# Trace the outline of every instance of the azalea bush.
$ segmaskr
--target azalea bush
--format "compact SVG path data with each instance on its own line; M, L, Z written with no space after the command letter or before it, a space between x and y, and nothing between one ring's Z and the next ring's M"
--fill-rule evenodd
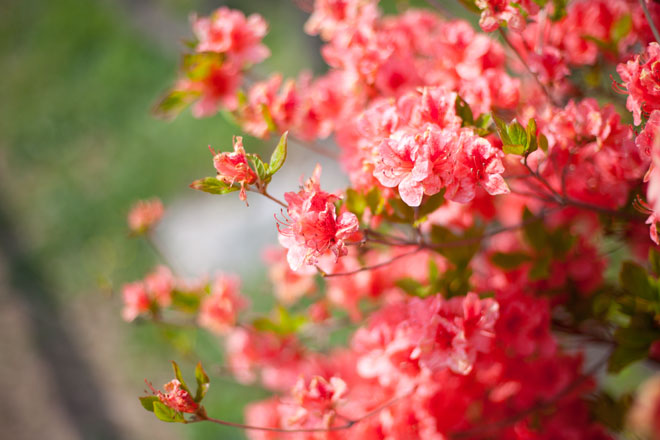
M140 398L144 408L165 422L214 423L242 428L250 439L605 439L619 437L660 439L660 381L652 378L636 390L612 395L602 384L603 371L614 377L634 362L660 366L660 254L657 225L660 220L660 44L660 2L629 0L462 0L480 28L451 16L440 1L428 1L421 10L400 1L398 15L384 15L376 0L312 0L296 2L310 14L304 31L320 38L328 72L317 76L303 71L297 78L259 77L252 68L271 54L262 41L268 28L265 18L222 7L206 17L192 16L193 41L187 42L178 80L156 105L155 114L170 119L189 107L195 117L225 116L236 122L236 137L210 149L209 175L190 183L193 189L246 202L255 196L271 199L280 246L267 250L266 262L277 305L270 314L252 313L236 276L222 272L200 280L181 280L166 265L123 287L124 319L196 325L220 337L226 352L223 370L240 383L258 383L273 396L247 405L243 424L228 421L204 408L204 396L215 391L202 364L195 368L196 387L188 387L176 362L174 380ZM323 186L321 166L311 169L283 195L270 192L269 185L287 161L289 139L340 162L351 186L334 192ZM148 239L164 208L157 200L136 203L128 220L134 234ZM273 154L265 158L244 149L242 133L269 140Z

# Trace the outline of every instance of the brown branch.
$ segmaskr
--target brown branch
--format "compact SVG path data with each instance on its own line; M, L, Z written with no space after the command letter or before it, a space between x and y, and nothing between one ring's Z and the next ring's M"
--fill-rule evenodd
M288 205L284 202L276 198L268 193L265 187L261 187L263 188L253 189L247 188L247 191L255 193L260 194L273 201L281 206L286 209L288 209Z
M317 266L316 267L320 274L325 278L327 278L353 275L365 271L372 270L387 266L398 260L414 254L419 252L425 248L424 246L418 246L417 248L405 253L396 256L386 261L369 266L364 266L354 270L344 272L340 272L329 274L325 272Z

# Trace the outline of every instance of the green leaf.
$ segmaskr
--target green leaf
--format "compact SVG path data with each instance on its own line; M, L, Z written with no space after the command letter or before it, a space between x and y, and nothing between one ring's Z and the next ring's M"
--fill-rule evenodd
M263 161L258 155L254 154L248 154L246 155L259 179L261 182L266 183L270 182L271 178L271 174L268 171L269 166L265 163Z
M303 315L291 315L288 310L282 306L278 306L276 309L277 321L268 317L261 317L254 320L253 323L254 328L260 331L268 331L283 336L294 334L298 332L302 326L306 324L309 320Z
M182 376L180 369L178 365L175 361L171 361L175 375L176 379L181 383L181 388L189 393L191 393L189 388L187 386Z
M181 413L173 409L159 401L157 402L153 402L154 413L157 418L165 422L174 422L185 423L185 419Z
M155 117L167 120L173 119L177 116L195 100L199 96L198 92L178 90L170 90L163 95L156 103L152 109L152 113Z
M573 235L567 230L564 228L558 228L550 233L548 233L547 242L555 259L563 259L577 241L577 237Z
M552 260L549 256L544 256L535 261L530 270L528 276L531 281L536 281L546 279L549 277L550 272L550 268Z
M462 126L474 126L474 117L470 107L461 97L457 95L455 105L456 113L462 120Z
M493 118L495 122L496 128L497 131L501 140L504 145L512 145L513 143L510 137L509 138L508 128L505 122L497 116L493 114Z
M568 0L552 0L554 7L553 13L550 17L552 21L558 21L566 16L566 7Z
M646 271L644 268L631 261L627 261L622 264L619 278L621 286L629 293L647 300L653 301L657 300L657 288L652 284Z
M523 234L525 239L530 246L536 250L541 251L545 250L548 242L548 235L541 219L534 219L534 216L526 206L523 213L523 221L524 225L523 230Z
M386 200L381 196L379 188L375 185L366 195L366 202L372 214L377 215L381 213L384 208Z
M239 89L237 92L237 97L239 108L242 108L247 104L248 100L247 96L244 91Z
M585 40L593 42L601 51L608 52L613 53L611 52L616 52L616 46L613 42L609 41L605 41L601 39L591 35L584 35L581 37Z
M531 260L530 256L522 252L513 252L507 253L497 252L490 256L491 262L495 265L503 269L508 270L516 268L522 264Z
M655 248L651 247L649 250L649 257L648 257L651 269L656 276L660 276L660 252L658 252Z
M195 402L199 402L203 399L207 392L210 385L210 380L203 368L201 362L198 363L195 369L195 376L197 384L197 388L194 400Z
M653 315L642 313L631 316L629 326L617 329L614 335L614 339L618 344L609 361L608 370L611 372L619 372L628 365L636 361L646 358L648 355L648 351L652 343L660 338L660 331L655 324Z
M406 277L398 280L395 283L395 285L403 290L408 294L414 296L419 296L418 291L424 287L420 282L410 277Z
M596 420L603 424L606 427L615 432L620 432L625 426L625 417L632 402L632 396L629 394L624 394L617 400L610 395L604 392L598 392L589 403L590 409Z
M491 114L487 113L482 113L477 119L474 124L477 128L487 129L490 125L492 121L492 117Z
M429 280L431 284L435 282L438 279L439 275L439 269L434 259L433 258L429 258L429 263L428 274Z
M547 153L548 147L548 141L547 137L543 134L540 134L538 138L538 145L544 153Z
M518 122L514 120L508 127L508 134L511 141L510 143L514 145L526 145L528 140L527 137L527 133L524 127Z
M197 294L191 293L182 292L175 289L172 293L172 308L180 310L190 313L194 313L198 310L200 303L200 298Z
M445 189L443 188L440 192L431 196L426 196L419 208L417 214L420 219L435 211L437 209L444 203L444 197Z
M231 185L222 181L215 177L206 177L194 181L190 184L190 188L205 192L212 194L225 194L240 190L240 187L235 185Z
M222 66L224 55L216 52L198 52L200 53L184 54L182 66L183 70L188 78L194 81L199 81L208 77L212 69Z
M504 153L506 154L523 155L525 154L525 146L523 145L519 145L503 144L502 148Z
M619 372L629 365L635 362L646 358L648 354L648 348L634 347L628 347L620 345L613 352L608 362L608 371L612 373L617 373Z
M520 123L514 120L511 124L507 125L504 121L493 115L496 125L497 130L503 145L503 150L505 154L524 155L536 149L535 142L532 143L527 131ZM536 131L536 125L534 121L532 127L527 127Z
M480 227L474 226L466 231L460 236L454 233L449 229L445 227L437 225L432 225L431 230L431 239L433 243L438 246L435 250L442 255L459 268L463 268L467 266L472 258L478 250L481 244L480 238L483 232Z
M356 215L360 220L364 212L367 207L367 202L366 197L357 191L352 188L348 188L346 191L345 203L348 210Z
M265 104L261 104L260 108L262 116L264 119L267 125L269 131L273 132L277 131L277 127L273 119L269 109L267 105Z
M393 210L393 214L389 214L385 215L386 219L393 222L398 223L413 223L415 219L415 212L413 208L409 206L399 198L393 198L388 200L388 204Z
M264 317L260 317L253 320L252 324L255 329L259 331L265 331L280 334L280 327L274 322L270 318Z
M610 30L610 38L615 44L628 35L632 29L633 23L631 14L625 14L615 21L612 26Z
M287 149L288 131L285 131L282 135L278 144L271 156L270 161L268 168L269 174L272 175L276 173L283 165L286 159L287 155Z
M527 142L524 154L528 154L534 152L538 147L536 135L537 129L537 125L535 119L531 118L528 122L526 129Z
M138 397L142 405L147 411L154 412L154 402L158 402L160 401L158 397L154 395L150 396Z

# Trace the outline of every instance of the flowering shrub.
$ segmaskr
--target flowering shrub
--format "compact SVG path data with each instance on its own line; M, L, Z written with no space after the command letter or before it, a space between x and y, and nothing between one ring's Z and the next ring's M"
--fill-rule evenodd
M635 361L660 362L660 257L657 224L660 220L660 48L655 23L660 23L660 3L633 0L464 0L483 33L461 20L448 18L439 1L427 1L430 8L383 15L376 0L315 0L304 31L323 40L322 54L329 67L326 74L285 79L278 73L259 81L247 80L249 69L271 53L261 42L268 29L264 18L221 7L209 17L193 17L194 40L183 59L180 78L157 105L156 114L171 118L190 105L196 117L227 113L245 133L266 139L273 133L281 137L268 162L244 149L241 136L234 136L232 148L212 152L216 175L195 180L190 187L214 195L236 192L247 203L247 192L258 193L278 204L274 222L281 246L265 253L277 305L270 315L249 315L235 276L224 274L194 282L178 280L165 266L123 288L125 321L141 318L161 323L185 319L218 335L224 342L227 370L241 383L259 383L274 396L246 407L244 425L209 416L201 402L211 382L199 364L195 372L198 389L194 396L174 363L175 379L140 401L161 420L180 423L207 422L243 428L252 439L604 439L631 432L649 439L660 439L658 379L649 380L631 406L632 395L611 396L594 376L604 367L613 376ZM351 186L335 193L321 188L321 166L306 172L308 180L279 197L269 192L269 183L286 162L289 135L313 149L315 140L332 137ZM146 237L163 212L157 202L139 202L128 217L131 230ZM349 324L355 327L345 344L326 346L320 341ZM595 358L584 349L594 344L605 354ZM605 73L618 73L611 85ZM617 244L615 258L607 246Z

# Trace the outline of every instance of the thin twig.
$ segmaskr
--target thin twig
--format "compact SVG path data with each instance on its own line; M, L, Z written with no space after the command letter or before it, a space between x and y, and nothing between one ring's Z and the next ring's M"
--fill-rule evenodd
M275 202L281 206L286 209L288 209L288 205L280 200L272 196L264 189L264 190L261 194L268 198L269 199Z
M389 260L376 264L369 266L364 266L354 270L343 272L339 272L330 274L323 272L317 265L317 269L321 275L325 278L327 278L353 275L365 271L372 270L387 266L398 260L403 258L414 254L419 252L425 248L424 246L418 246L418 247L408 252L398 255L394 257Z
M543 82L541 82L536 73L532 71L529 65L526 61L513 45L506 34L504 30L500 27L498 30L500 35L503 39L507 46L515 53L517 57L521 62L529 74L533 77L536 82L541 88L547 97L553 105L557 106L561 106L561 103L556 100L547 87Z
M646 4L645 0L639 0L639 2L641 6L647 21L651 29L653 34L656 41L660 43L660 34L654 23L651 15Z
M259 194L260 194L273 201L281 206L286 209L288 209L288 205L284 202L274 197L267 192L265 188L259 189L252 189L248 188L247 191L252 192Z

